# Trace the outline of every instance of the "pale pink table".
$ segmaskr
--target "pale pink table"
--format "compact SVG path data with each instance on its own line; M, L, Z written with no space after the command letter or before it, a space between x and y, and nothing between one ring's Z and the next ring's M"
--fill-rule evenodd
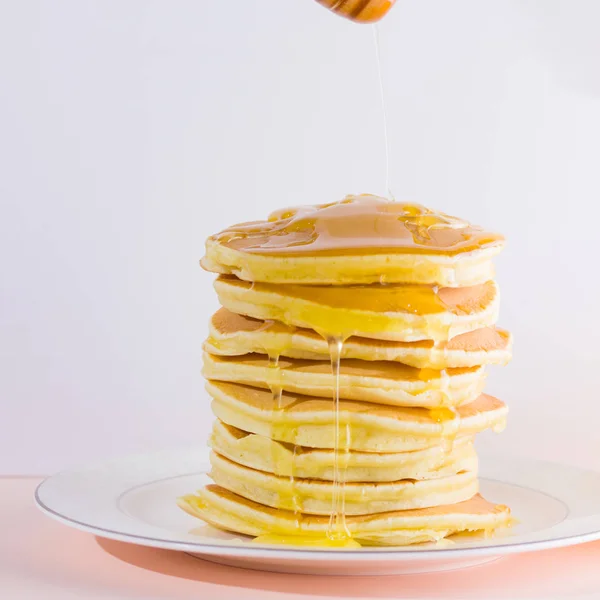
M600 598L600 542L559 550L509 557L484 566L453 572L407 576L340 578L274 574L237 569L204 562L181 553L151 549L101 539L66 527L42 515L33 505L33 491L39 480L32 478L0 478L0 598L8 600L34 599L51 600L126 599L165 600L192 599L196 600L259 599L402 598L486 599L490 598L535 599Z

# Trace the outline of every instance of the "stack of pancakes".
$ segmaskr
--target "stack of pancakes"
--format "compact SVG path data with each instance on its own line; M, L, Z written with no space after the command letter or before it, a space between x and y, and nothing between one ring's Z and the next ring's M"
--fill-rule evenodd
M208 239L203 268L220 274L214 285L222 307L211 319L209 339L205 342L204 372L216 420L210 442L213 485L178 500L183 509L217 527L271 541L298 542L351 539L364 544L399 545L438 540L458 532L496 529L509 523L509 508L489 503L478 494L477 457L472 444L478 431L503 428L507 410L502 401L482 393L487 364L505 364L511 357L511 335L494 325L498 314L498 288L493 278L492 258L503 248L503 238L450 216L413 204L398 203L371 196L354 196L337 203L288 209L272 214L268 220L236 225Z

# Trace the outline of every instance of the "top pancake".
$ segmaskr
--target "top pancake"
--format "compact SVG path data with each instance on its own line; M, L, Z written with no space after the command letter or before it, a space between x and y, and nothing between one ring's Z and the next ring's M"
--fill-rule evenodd
M267 220L235 225L208 239L202 265L206 270L223 274L233 274L243 280L272 283L321 284L338 285L380 283L405 283L439 285L450 287L471 286L493 279L492 258L503 248L503 237L461 220L416 204L393 202L373 195L348 196L342 202L285 209L271 214Z

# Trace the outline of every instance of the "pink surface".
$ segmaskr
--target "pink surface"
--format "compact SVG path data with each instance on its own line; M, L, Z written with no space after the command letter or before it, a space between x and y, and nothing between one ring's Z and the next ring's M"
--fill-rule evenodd
M0 478L0 597L14 600L35 598L68 600L72 599L179 599L234 600L257 599L391 598L501 599L506 598L600 598L600 541L565 549L509 557L491 564L460 571L423 575L351 578L286 575L250 571L208 563L181 553L145 548L98 538L69 528L42 515L33 504L33 491L39 480L30 478Z

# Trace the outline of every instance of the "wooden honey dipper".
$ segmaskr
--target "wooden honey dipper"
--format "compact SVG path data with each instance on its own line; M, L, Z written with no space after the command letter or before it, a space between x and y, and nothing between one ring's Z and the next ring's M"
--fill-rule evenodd
M359 23L372 23L377 21L384 17L396 1L394 0L316 0L320 4L339 15Z

